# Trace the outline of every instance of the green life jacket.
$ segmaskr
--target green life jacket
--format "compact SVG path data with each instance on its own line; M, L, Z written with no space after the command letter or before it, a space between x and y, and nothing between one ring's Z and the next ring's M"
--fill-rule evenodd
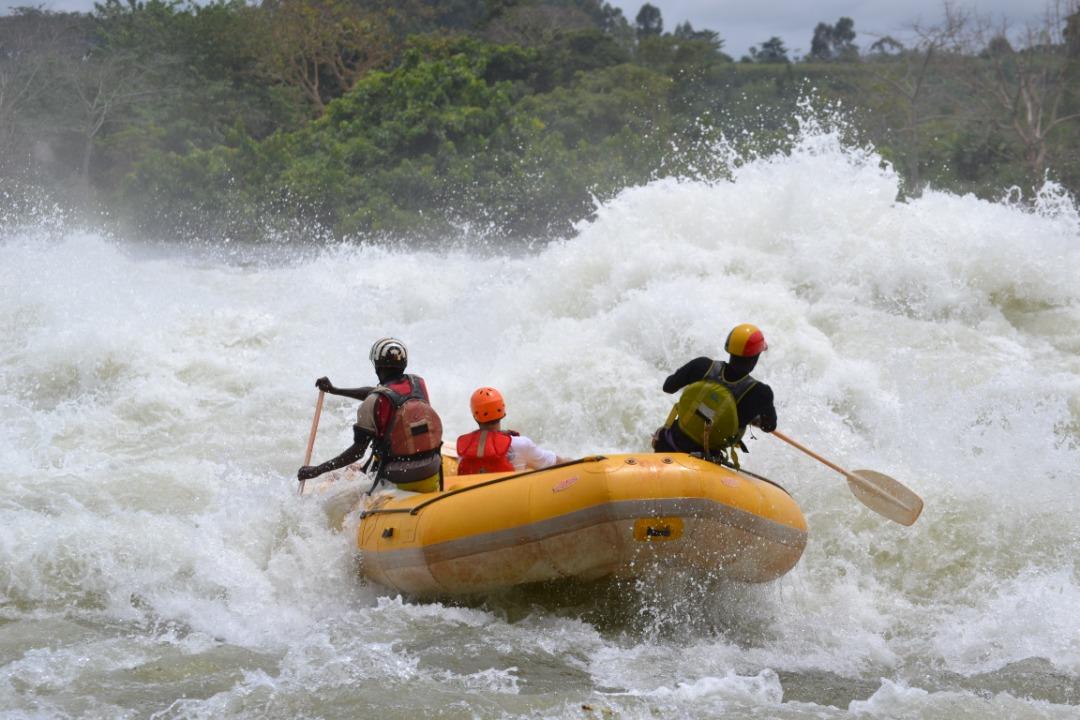
M683 433L703 448L706 454L725 451L739 442L742 434L738 419L737 404L757 382L748 375L735 382L726 381L723 376L727 363L714 361L706 375L700 380L689 385L683 390L668 419L665 427L670 427L674 421Z

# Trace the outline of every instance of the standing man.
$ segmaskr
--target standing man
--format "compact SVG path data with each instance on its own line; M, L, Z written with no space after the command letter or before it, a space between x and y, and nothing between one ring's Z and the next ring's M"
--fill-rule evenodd
M364 400L357 412L353 444L338 456L317 466L302 466L298 472L298 480L303 481L359 461L371 444L373 450L372 457L365 469L378 481L386 480L395 484L399 489L417 492L433 492L440 488L442 429L441 420L430 404L425 381L420 376L404 374L407 363L407 352L403 342L393 338L383 338L374 343L369 354L380 384L376 388L336 389L326 377L316 380L316 386L325 392Z
M725 345L729 358L727 362L715 361L707 357L698 357L678 369L665 380L663 390L669 394L683 390L665 424L653 435L653 449L658 452L702 452L707 456L732 451L733 462L738 463L732 449L742 445L741 440L747 424L755 424L768 433L775 429L777 420L771 387L750 377L760 355L768 348L763 333L754 325L745 323L737 326L729 333Z
M457 450L459 456L458 475L483 473L521 471L527 469L542 469L568 460L538 446L531 440L513 431L502 431L500 422L506 415L505 403L499 391L491 387L481 387L474 392L470 400L471 413L479 426L478 430L458 437Z

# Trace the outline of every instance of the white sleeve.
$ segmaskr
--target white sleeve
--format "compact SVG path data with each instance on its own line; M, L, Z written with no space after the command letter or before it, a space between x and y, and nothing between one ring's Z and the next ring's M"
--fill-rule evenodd
M558 456L554 453L539 447L529 438L522 436L513 436L508 458L514 465L516 470L533 469L541 469L554 465Z
M362 402L357 411L357 418L356 425L368 432L374 437L377 433L376 414L375 408L378 397L381 397L376 393L371 393Z

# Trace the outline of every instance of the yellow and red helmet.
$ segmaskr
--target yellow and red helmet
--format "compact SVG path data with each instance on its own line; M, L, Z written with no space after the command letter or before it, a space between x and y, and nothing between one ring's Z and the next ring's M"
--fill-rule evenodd
M757 326L748 323L744 323L737 326L729 333L725 345L725 349L728 354L738 357L755 357L768 348L763 334Z
M487 423L502 419L506 414L504 401L499 391L491 387L481 387L472 394L470 401L470 405L473 417L479 423Z

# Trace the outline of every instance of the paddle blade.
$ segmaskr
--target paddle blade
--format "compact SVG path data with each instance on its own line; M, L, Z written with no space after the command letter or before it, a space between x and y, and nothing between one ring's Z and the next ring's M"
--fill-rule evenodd
M846 474L850 490L860 502L881 515L893 521L906 526L913 524L919 516L923 508L923 500L911 490L896 480L884 474L870 470L857 470Z

